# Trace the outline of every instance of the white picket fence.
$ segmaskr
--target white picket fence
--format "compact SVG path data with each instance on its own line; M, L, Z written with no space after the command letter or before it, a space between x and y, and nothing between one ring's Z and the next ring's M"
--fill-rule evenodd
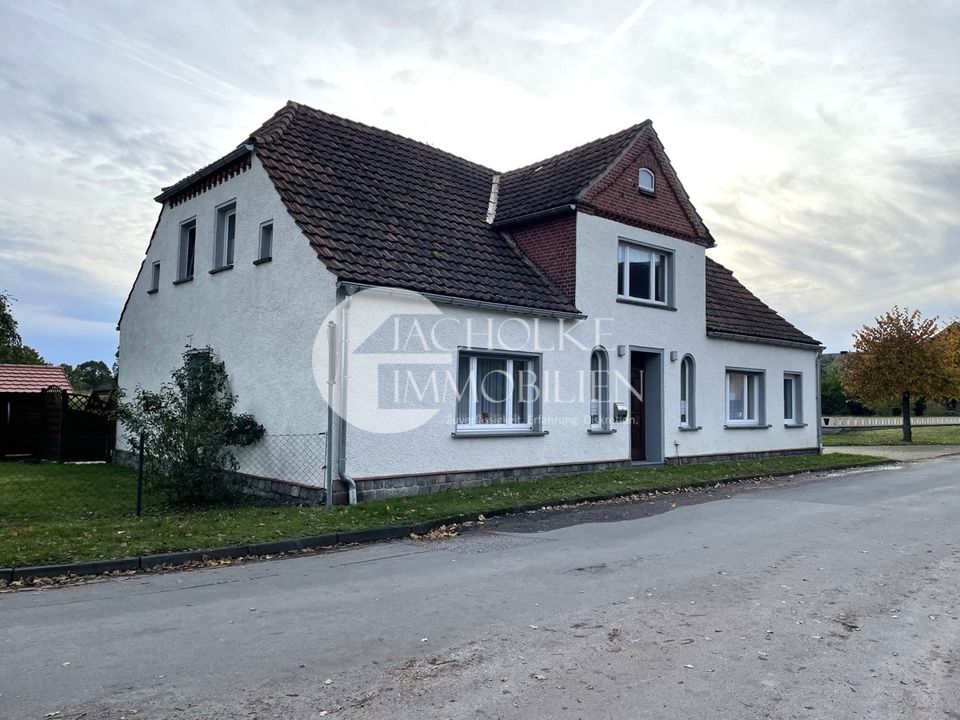
M902 418L898 416L823 416L822 425L826 428L877 428L898 427L902 426ZM960 425L960 416L911 416L911 426L943 426Z

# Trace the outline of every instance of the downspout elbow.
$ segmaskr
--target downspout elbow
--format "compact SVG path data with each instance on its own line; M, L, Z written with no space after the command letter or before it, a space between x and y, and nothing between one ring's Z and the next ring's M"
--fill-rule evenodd
M357 489L355 481L345 472L345 463L341 462L338 471L339 480L347 486L348 494L348 502L351 506L357 504Z

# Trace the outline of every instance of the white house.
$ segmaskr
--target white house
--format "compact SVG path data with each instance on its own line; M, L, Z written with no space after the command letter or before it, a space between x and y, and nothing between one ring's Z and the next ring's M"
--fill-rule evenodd
M363 500L518 477L603 467L819 452L818 389L819 343L784 320L705 254L716 243L684 191L649 121L518 170L499 173L412 140L290 102L232 152L167 189L156 198L163 208L120 320L120 382L125 391L157 388L179 364L185 346L210 347L225 363L242 411L252 412L271 435L326 432L329 387L335 414L330 460L339 490L350 485ZM297 485L321 485L322 475L305 478L283 468L295 466L297 458L279 458L271 477ZM252 468L261 449L253 446L240 457Z

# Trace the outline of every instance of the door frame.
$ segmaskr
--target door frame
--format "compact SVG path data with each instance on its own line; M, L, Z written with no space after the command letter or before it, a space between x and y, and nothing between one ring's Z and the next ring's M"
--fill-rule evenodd
M664 349L630 345L629 350L630 369L628 378L632 378L634 363L642 363L644 371L644 404L645 459L637 462L654 463L663 463L665 458L664 405ZM633 451L631 439L628 454L632 461Z

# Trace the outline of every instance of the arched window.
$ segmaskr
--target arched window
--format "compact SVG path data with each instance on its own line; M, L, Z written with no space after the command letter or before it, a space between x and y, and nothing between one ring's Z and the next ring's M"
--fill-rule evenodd
M655 193L655 177L653 172L649 169L644 167L645 168L640 168L638 175L638 187L640 191L651 195Z
M695 414L695 365L692 356L686 354L682 359L680 371L680 428L691 428L696 427Z
M591 390L590 401L590 429L595 430L608 430L610 425L609 400L609 365L607 351L601 347L597 347L591 354L590 385Z

